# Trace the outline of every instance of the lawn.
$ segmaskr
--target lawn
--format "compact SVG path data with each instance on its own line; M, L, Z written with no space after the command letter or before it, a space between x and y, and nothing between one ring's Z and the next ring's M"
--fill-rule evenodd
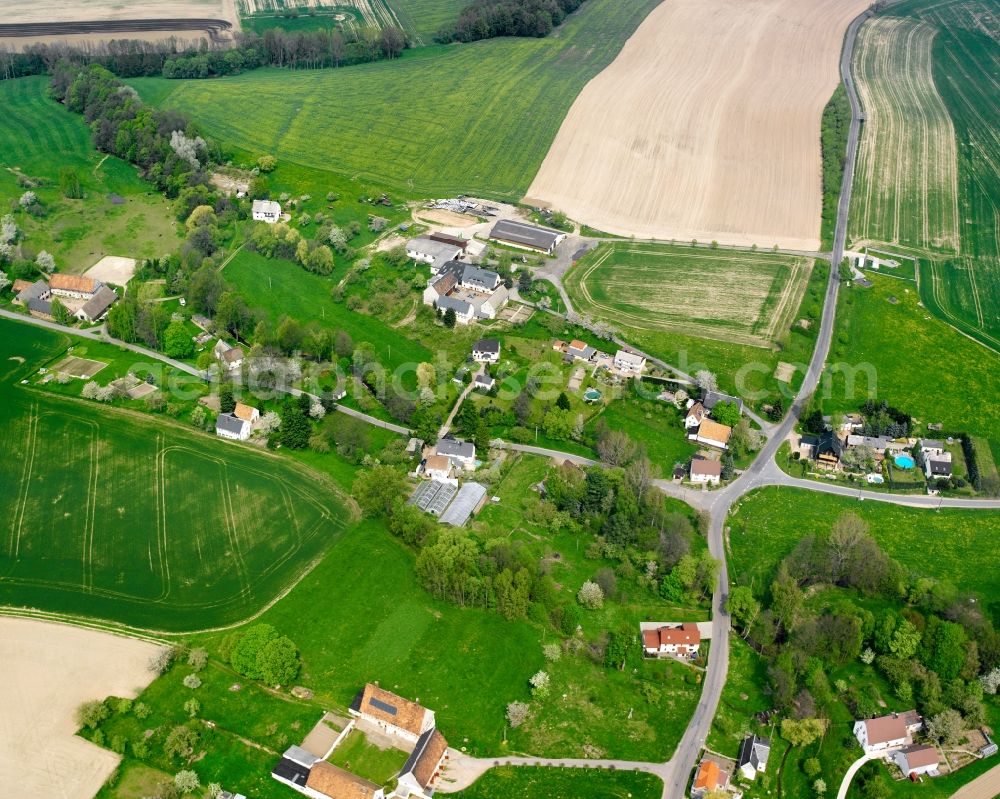
M8 522L2 542L0 600L6 604L112 620L132 626L162 630L204 628L240 620L253 613L301 575L350 519L328 484L290 462L201 434L163 417L152 418L40 392L14 383L19 378L35 379L37 367L61 360L71 338L4 320L0 324L0 360L30 359L6 371L0 390L7 416L7 434L0 443L0 506ZM98 374L102 381L136 361L131 352ZM88 344L86 355L99 356L101 345ZM81 380L65 386L78 391Z
M17 225L26 233L27 248L36 253L44 249L53 254L60 270L80 274L107 254L137 258L158 257L175 250L179 243L177 228L169 203L138 175L134 167L114 157L105 158L93 148L90 131L81 116L70 112L48 97L48 77L42 76L0 81L0 103L7 123L0 129L0 204L4 209L30 187L48 210L45 216L37 219L22 211L16 214ZM85 195L82 199L66 199L60 188L60 170L71 169L78 176Z
M809 259L768 253L748 253L646 244L616 243L601 245L579 261L565 281L576 310L639 330L682 333L751 346L768 347L780 337L790 325L801 300L811 266Z
M730 565L735 584L769 585L780 560L790 553L800 538L807 534L827 532L837 517L846 512L857 513L869 524L871 535L888 554L918 574L936 578L979 595L995 615L1000 611L1000 580L992 542L1000 532L1000 515L992 511L952 509L929 510L874 502L860 503L853 499L795 489L772 487L756 491L741 499L731 516Z
M329 758L329 762L378 785L385 785L399 773L407 759L407 753L401 750L392 748L382 749L370 742L362 731L355 729L336 747Z
M613 430L620 430L627 433L644 448L648 457L663 477L670 477L675 463L686 463L700 447L687 440L681 413L673 405L652 399L644 400L631 396L626 396L611 402L587 424L589 432L602 420Z
M954 245L955 235L949 231L957 217L957 248L961 256L929 259L920 264L921 298L933 313L994 350L1000 351L1000 235L996 221L1000 216L1000 143L995 122L1000 110L1000 97L993 78L1000 64L1000 45L995 32L995 7L989 0L909 0L892 6L889 15L906 19L902 23L923 40L920 47L908 45L896 53L909 59L907 88L914 89L923 119L935 119L933 136L926 123L913 124L914 114L906 115L903 152L920 145L917 140L924 136L927 144L914 164L933 178L942 162L939 155L949 150L957 156L957 198L949 207L946 194L954 191L949 178L946 191L933 185L934 180L905 180L906 194L892 203L900 206L901 213L932 246ZM875 179L877 192L889 198L893 193L892 171ZM866 174L859 162L859 185L863 196ZM944 128L950 126L955 141L946 143ZM930 37L930 76L927 69L927 41ZM889 74L897 65L889 61L883 74ZM941 100L933 101L930 79ZM903 230L902 239L917 237ZM948 120L940 118L942 102ZM928 152L934 152L934 163L928 163ZM947 224L933 222L940 214ZM896 85L898 100L905 91ZM993 31L983 20L992 20ZM922 189L929 183L926 199ZM879 27L892 24L879 20Z
M712 750L734 758L742 739L752 732L766 736L770 736L770 729L761 727L754 719L755 714L770 710L773 705L763 688L767 683L767 670L765 661L735 632L731 632L730 637L729 670L720 701L706 745Z
M472 786L452 795L457 799L567 799L657 799L662 795L663 783L657 776L643 773L619 771L551 769L534 767L522 768L501 767L490 770Z
M874 285L871 289L843 288L839 297L835 333L829 361L834 366L831 380L829 370L820 386L824 413L856 410L870 394L904 410L925 423L943 423L946 430L984 436L992 441L1000 437L1000 405L996 402L1000 357L942 323L921 306L913 284L869 273Z
M424 47L409 50L399 59L336 69L306 71L260 70L218 80L168 81L147 78L132 81L146 100L184 111L226 145L331 172L421 196L441 196L458 192L517 200L531 182L573 100L588 80L609 64L658 0L642 0L624 5L614 0L591 0L545 39L496 39L465 45ZM253 97L253 113L246 113L246 97ZM405 4L413 19L417 3Z

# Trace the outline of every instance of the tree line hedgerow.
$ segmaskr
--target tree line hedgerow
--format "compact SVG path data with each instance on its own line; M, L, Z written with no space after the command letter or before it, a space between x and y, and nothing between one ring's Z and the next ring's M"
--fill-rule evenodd
M581 6L584 0L477 0L464 9L455 23L442 29L436 37L439 42L468 42L502 36L529 37L546 37L571 13Z

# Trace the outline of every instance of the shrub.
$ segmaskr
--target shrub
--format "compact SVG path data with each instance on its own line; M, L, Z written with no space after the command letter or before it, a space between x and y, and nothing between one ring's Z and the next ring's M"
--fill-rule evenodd
M577 598L581 606L593 610L603 607L604 593L600 586L595 582L588 580L583 585L578 593Z
M550 662L557 662L561 657L561 649L559 645L555 643L543 645L543 654L546 660Z
M183 685L188 688L194 690L198 688L202 685L201 679L196 674L192 673L187 675L183 679Z
M192 770L182 770L175 775L174 780L175 787L183 793L189 793L197 790L200 786L200 781L198 775Z
M534 697L543 698L548 695L550 688L550 678L547 672L543 671L538 671L531 677L529 681L532 687L532 693Z
M520 701L515 701L507 704L506 717L508 722L512 728L516 728L522 725L528 718L530 708L528 704Z
M102 722L110 716L110 712L105 703L96 700L92 700L84 703L78 707L75 716L77 724L81 727L86 727L90 729L94 729Z

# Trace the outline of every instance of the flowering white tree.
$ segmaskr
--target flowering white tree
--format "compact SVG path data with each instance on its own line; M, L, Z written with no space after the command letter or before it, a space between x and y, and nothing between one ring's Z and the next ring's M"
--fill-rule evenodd
M578 601L583 607L593 610L603 607L604 593L600 586L595 582L588 580L583 585L579 591L577 597Z
M508 722L512 728L516 728L523 724L528 718L530 708L528 704L520 701L515 701L507 704L506 717Z
M996 695L1000 686L1000 667L996 667L986 674L982 675L979 679L981 685L985 694Z
M861 653L860 657L861 661L867 665L870 665L874 661L875 657L875 652L871 648L867 648Z
M198 688L202 685L201 679L196 674L192 673L187 675L183 679L183 683L185 687L194 690Z
M265 435L275 431L280 428L281 420L279 415L273 411L268 411L261 417L258 429Z
M555 662L560 659L562 654L560 646L554 642L543 646L543 654L546 660L550 662Z
M55 257L48 252L43 250L38 253L36 260L37 266L47 272L52 272L55 268Z
M175 775L174 782L175 786L182 794L194 792L200 787L200 781L197 773L192 770L182 770Z
M814 791L819 795L825 794L827 790L827 786L824 780L820 778L814 781L813 787Z
M0 220L0 244L13 244L18 238L20 232L11 214L5 214Z
M532 695L541 698L547 696L550 688L550 678L547 672L543 671L539 671L531 677L529 681L532 687Z
M326 415L326 411L322 404L314 401L310 406L309 414L313 419L320 420Z
M20 207L26 209L38 203L37 195L32 191L26 191L20 196L19 203Z
M699 388L704 392L713 391L717 389L717 378L710 370L699 370L695 375L695 381Z
M172 132L170 140L170 146L178 156L189 163L193 169L198 169L200 165L199 158L199 154L207 149L206 143L201 137L189 138L182 131L176 130Z
M0 270L0 291L2 291L8 287L11 283L11 282L6 273Z
M81 393L84 398L91 399L97 399L99 393L102 387L95 381L89 381L84 387Z

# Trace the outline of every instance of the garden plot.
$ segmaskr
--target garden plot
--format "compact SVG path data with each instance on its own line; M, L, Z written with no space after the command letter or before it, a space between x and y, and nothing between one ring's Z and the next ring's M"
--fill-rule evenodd
M767 254L735 253L656 245L619 244L602 246L582 260L566 281L578 310L639 330L672 331L759 347L769 347L789 326L800 301L809 276L811 260L801 257Z
M850 227L854 239L950 251L959 251L958 169L956 136L952 120L935 85L932 53L937 29L926 23L904 18L884 17L868 21L861 30L854 62L865 119L859 151Z
M89 379L105 368L108 364L104 362L83 358L73 356L69 356L50 369L51 372L61 373L83 379Z

